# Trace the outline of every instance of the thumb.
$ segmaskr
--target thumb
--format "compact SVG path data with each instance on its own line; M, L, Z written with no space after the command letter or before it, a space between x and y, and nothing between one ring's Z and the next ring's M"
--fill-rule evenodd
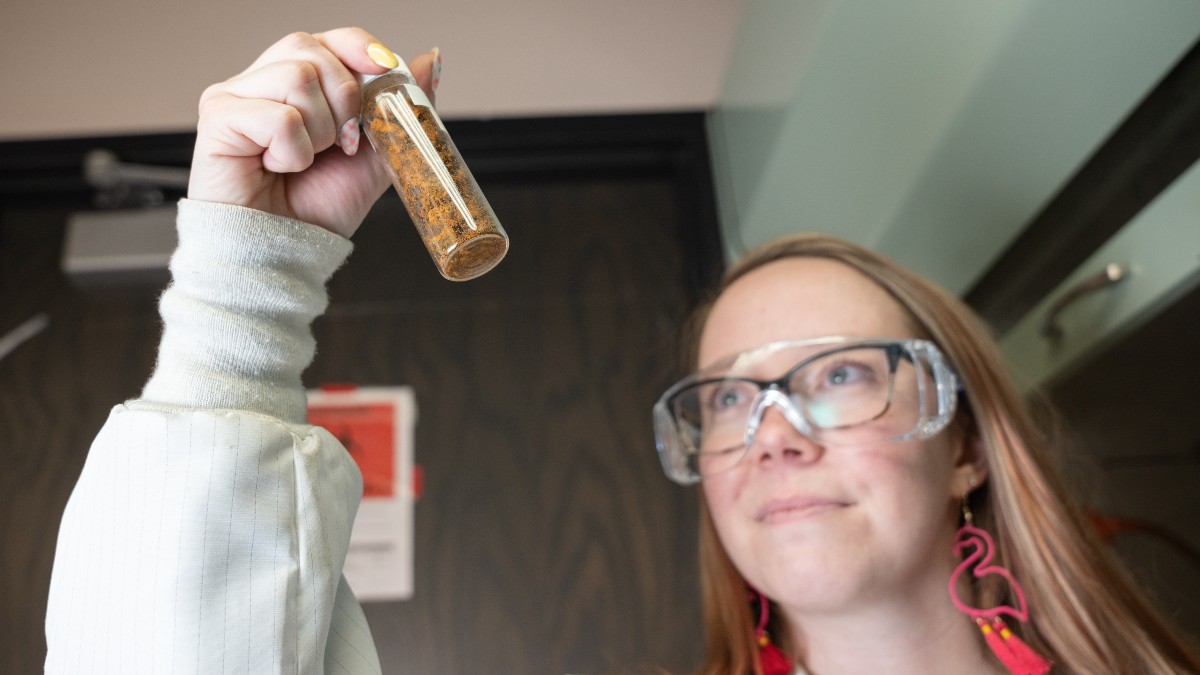
M440 83L442 60L440 49L436 47L416 57L409 63L409 67L417 84L423 89L436 108L436 89Z

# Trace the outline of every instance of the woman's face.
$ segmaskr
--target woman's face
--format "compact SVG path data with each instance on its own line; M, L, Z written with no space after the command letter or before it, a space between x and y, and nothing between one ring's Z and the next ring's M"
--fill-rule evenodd
M702 486L717 532L732 561L750 583L792 612L808 613L851 610L858 604L897 600L937 582L943 588L954 562L950 554L957 494L964 494L970 474L979 472L962 460L962 444L949 429L929 439L825 447L798 433L773 406L767 412L746 457L731 469L705 478ZM833 336L917 338L902 308L890 295L854 269L837 262L812 258L791 258L771 263L740 278L718 299L706 323L699 350L700 366L769 342ZM782 373L761 373L762 380L777 377Z

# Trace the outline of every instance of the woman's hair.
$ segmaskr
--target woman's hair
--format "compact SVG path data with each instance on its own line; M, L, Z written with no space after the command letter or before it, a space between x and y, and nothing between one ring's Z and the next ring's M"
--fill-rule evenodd
M987 481L967 498L977 525L991 532L997 543L997 559L1021 581L1029 609L1029 623L1010 627L1062 672L1167 673L1200 672L1200 656L1173 631L1109 559L1095 531L1069 499L1047 460L1049 440L1040 430L1007 376L1002 357L987 329L964 303L929 281L864 248L825 234L803 234L777 239L748 253L725 273L715 296L694 314L689 328L690 368L696 366L696 347L715 298L745 274L782 258L818 258L836 261L855 269L890 293L906 311L918 335L936 343L958 373L967 394L957 424L977 436L989 470ZM721 545L706 504L701 497L699 547L707 652L703 675L762 674L747 586ZM797 646L787 644L788 630L781 612L772 603L770 635L794 654ZM1004 587L975 587L980 606L1012 603Z

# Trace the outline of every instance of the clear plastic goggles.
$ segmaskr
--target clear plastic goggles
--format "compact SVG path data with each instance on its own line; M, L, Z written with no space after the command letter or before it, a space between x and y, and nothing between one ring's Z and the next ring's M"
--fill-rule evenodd
M943 430L953 418L959 387L956 376L935 345L925 340L868 339L830 337L811 340L772 343L725 359L687 377L670 388L653 407L657 448L666 474L672 481L687 485L734 467L748 454L768 407L773 406L798 432L826 446L898 441L929 437Z

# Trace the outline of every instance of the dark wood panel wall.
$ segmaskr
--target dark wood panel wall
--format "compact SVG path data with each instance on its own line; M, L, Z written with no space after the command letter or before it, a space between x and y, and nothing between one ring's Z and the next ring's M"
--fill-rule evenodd
M392 194L379 203L358 235L352 260L332 279L330 311L314 327L319 347L305 384L411 385L418 398L417 460L425 470L425 493L416 510L414 599L366 606L387 673L592 673L636 670L653 665L680 672L696 665L702 648L695 559L695 494L665 481L654 453L649 410L658 393L677 375L678 327L688 308L721 265L701 114L673 114L449 123L452 133L513 240L508 260L486 277L460 285L441 280ZM190 137L172 136L0 144L0 334L37 312L49 313L50 327L0 362L0 538L0 673L39 673L45 650L42 623L58 519L93 437L113 404L137 394L152 365L159 329L153 285L84 290L70 285L58 268L65 219L72 209L87 207L90 196L75 166L83 151L103 143L129 161L186 165Z

